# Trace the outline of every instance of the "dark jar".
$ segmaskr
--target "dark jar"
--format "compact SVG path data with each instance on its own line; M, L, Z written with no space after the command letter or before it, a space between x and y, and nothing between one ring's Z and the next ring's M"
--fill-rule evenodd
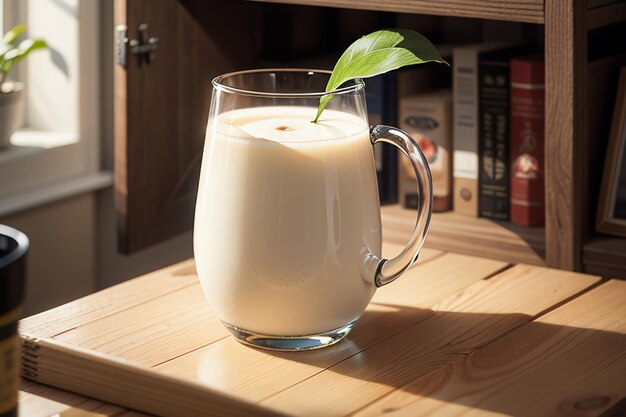
M19 387L20 351L17 329L25 291L25 260L29 245L28 238L23 233L4 225L0 225L0 417L8 417L17 416L18 393Z

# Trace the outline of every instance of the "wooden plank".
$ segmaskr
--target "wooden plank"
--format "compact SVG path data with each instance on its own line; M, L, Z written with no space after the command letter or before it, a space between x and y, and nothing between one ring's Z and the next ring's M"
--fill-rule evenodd
M58 307L24 319L20 321L20 333L36 334L40 337L49 337L109 315L159 297L166 294L196 283L197 279L194 260L188 260L129 281L125 282Z
M194 284L164 295L158 299L148 301L88 323L61 334L55 339L24 338L25 350L33 362L25 362L23 372L27 376L43 383L54 384L94 397L130 406L140 407L149 412L167 415L180 415L182 409L185 415L202 415L213 412L217 415L259 413L269 415L279 414L248 404L246 398L236 405L228 393L214 391L201 385L191 385L188 381L170 378L163 373L152 372L145 368L137 367L137 363L159 362L155 355L162 353L168 358L175 358L182 351L189 352L192 341L211 337L204 327L210 320L199 286ZM440 269L436 265L420 273L420 268L442 257L439 251L424 250L425 255L416 266L409 270L405 278L428 280L433 278L431 272ZM475 273L485 277L491 270L500 270L505 263L471 258ZM230 336L229 341L249 352L258 352L239 344ZM177 398L182 395L191 399L179 407ZM402 249L391 245L385 245L387 251L393 252ZM196 311L196 318L188 315L188 311ZM225 335L227 331L213 318ZM460 277L457 281L461 283L470 278ZM432 285L441 294L441 286ZM143 284L149 286L151 282L143 279ZM354 344L346 343L339 346L349 347ZM153 274L152 279L158 279L160 274ZM220 364L216 362L211 368L218 368ZM409 285L416 285L407 279ZM172 322L172 315L178 323ZM126 394L133 391L132 397ZM331 351L323 349L320 353ZM142 291L135 287L133 291ZM107 350L109 354L100 353Z
M581 252L583 236L586 232L588 215L585 205L588 165L586 159L586 113L587 50L586 3L574 0L546 1L545 8L545 64L546 69L545 118L545 174L546 196L546 261L548 266L572 270L581 270Z
M355 415L362 417L385 414L396 416L433 415L473 415L481 411L490 415L538 416L543 415L623 415L625 408L617 409L619 401L626 397L626 313L624 303L626 296L626 281L610 281L532 322L525 325L475 352L410 383L368 406Z
M427 14L449 16L469 17L533 23L544 23L544 0L467 0L463 1L455 0L393 0L382 2L375 0L260 0L276 3L299 4L307 5L393 12Z
M47 385L56 386L94 398L164 416L178 416L201 417L209 415L222 416L285 416L283 414L240 399L236 399L226 393L218 393L212 389L157 373L148 368L137 365L123 359L85 349L50 338L45 339L22 337L22 349L26 359L22 361L22 375Z
M398 244L384 240L382 248L382 258L391 258L397 256L404 248L404 244ZM441 250L434 249L428 248L423 248L420 254L417 261L414 265L427 262L438 257L442 256L445 252Z
M231 337L223 339L157 367L160 372L186 380L194 380L208 387L235 395L240 398L253 401L260 401L279 391L308 378L431 315L430 307L466 287L505 268L507 263L455 254L446 254L429 262L418 265L392 284L378 289L372 302L349 336L347 340L333 347L313 352L275 353L249 348L240 344Z
M620 1L604 6L596 7L588 10L587 15L587 29L591 30L617 23L626 20L626 2Z
M104 317L58 335L55 339L74 345L123 358L137 364L153 366L171 359L230 335L230 334L210 308L198 283L191 285L152 300Z
M598 278L585 275L530 266L518 265L490 279L478 282L457 295L450 297L436 306L434 314L387 339L261 402L272 409L299 415L343 416L354 412L395 389L456 359L490 342L525 323L549 309L567 300L597 282Z
M505 222L492 221L488 219L471 217L452 212L445 213L433 213L429 234L426 243L428 247L477 256L484 256L513 263L524 263L536 265L545 265L544 228L526 228ZM383 206L382 211L383 230L386 241L398 243L405 242L413 227L415 219L415 210L402 209L399 205Z
M61 417L79 416L86 417L109 416L119 416L130 410L114 405L105 403L65 391L35 383L27 380L23 380L20 387L19 412L21 416L36 417L45 417L58 415ZM137 412L137 417L146 415Z
M110 288L22 321L20 330L22 334L34 334L40 337L53 337L104 353L118 355L145 365L152 366L225 337L229 334L212 312L198 284L194 260L189 260L139 278ZM443 251L424 249L417 263L424 263L442 255ZM385 243L382 249L386 256L393 256L401 251L403 246ZM163 320L163 308L169 308L167 320ZM156 348L166 345L170 348Z
M125 66L114 64L113 72L114 78L113 86L114 90L113 96L114 122L113 130L114 134L114 183L115 195L114 193L117 227L117 240L120 240L120 233L124 233L127 228L126 221L126 217L123 212L128 203L128 197L129 183L128 185L129 174L127 169L129 160L127 149L129 125L128 121L127 88L128 81L127 72ZM127 0L114 0L114 25L128 26L127 5Z

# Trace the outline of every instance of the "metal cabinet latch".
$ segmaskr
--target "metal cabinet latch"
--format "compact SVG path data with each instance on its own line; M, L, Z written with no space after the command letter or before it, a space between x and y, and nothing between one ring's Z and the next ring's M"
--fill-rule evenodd
M129 40L127 36L127 27L124 25L119 25L116 27L117 37L117 63L126 67L128 62L127 55L127 45L130 50L130 54L138 57L140 63L145 60L146 63L150 63L156 59L159 40L155 37L148 37L147 33L148 29L148 25L145 23L141 23L138 28L139 32L138 39Z

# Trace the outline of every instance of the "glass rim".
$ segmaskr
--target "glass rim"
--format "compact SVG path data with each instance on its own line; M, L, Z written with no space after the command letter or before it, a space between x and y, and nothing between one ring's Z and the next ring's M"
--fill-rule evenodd
M314 73L328 74L332 74L332 71L319 69L289 68L269 68L267 69L261 69L245 70L226 73L213 78L212 83L215 90L235 94L269 98L320 98L328 94L341 95L358 92L363 89L365 85L364 81L360 78L353 79L354 84L343 87L337 88L331 91L315 92L304 92L288 93L272 92L252 90L228 86L222 83L223 80L234 76L250 74L281 72L306 73L310 75Z

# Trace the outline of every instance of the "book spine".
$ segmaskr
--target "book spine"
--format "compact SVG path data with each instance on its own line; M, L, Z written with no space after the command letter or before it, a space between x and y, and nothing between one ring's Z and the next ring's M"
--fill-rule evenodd
M543 65L541 61L521 61L512 60L511 65L511 218L512 223L530 227L543 226L545 221L544 162L544 97L545 89L544 84Z
M397 125L397 84L394 74L384 74L367 80L365 88L368 113L368 118L369 124L374 126L380 124ZM395 148L388 145L376 144L374 148L380 202L383 204L388 204L397 202L398 196L398 175L397 152Z
M452 177L450 156L451 144L451 95L448 89L444 98L444 91L440 90L439 97L433 98L427 93L404 98L400 102L400 128L409 134L418 144L428 161L430 167L433 183L433 212L439 212L451 210L451 199ZM399 184L401 205L406 208L417 208L418 200L415 172L407 156L399 155Z
M454 188L453 203L455 212L474 216L478 216L478 90L477 86L478 58L478 52L472 50L456 49L453 56L454 64L453 82L454 120L453 140L454 144L453 158L454 176Z
M510 89L509 72L509 62L481 62L479 70L480 85L479 90L479 107L480 111L479 130L479 216L497 220L509 220L509 193L509 132L509 93Z

